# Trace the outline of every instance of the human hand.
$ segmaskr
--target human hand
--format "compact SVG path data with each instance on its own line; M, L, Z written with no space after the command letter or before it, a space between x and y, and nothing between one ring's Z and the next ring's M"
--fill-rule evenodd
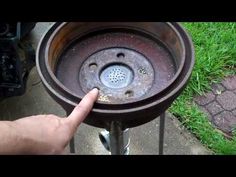
M75 133L78 127L86 117L91 110L95 101L97 100L98 94L98 89L94 89L88 93L74 109L70 115L66 118L62 118L55 115L38 115L24 118L16 120L13 125L16 130L20 135L17 141L18 146L18 150L21 149L21 154L62 154L65 148Z

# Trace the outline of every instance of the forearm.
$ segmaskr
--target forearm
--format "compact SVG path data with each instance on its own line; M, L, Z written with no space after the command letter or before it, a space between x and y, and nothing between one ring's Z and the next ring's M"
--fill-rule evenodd
M0 154L20 154L24 153L27 149L27 143L25 139L22 135L19 129L15 123L14 121L0 121Z

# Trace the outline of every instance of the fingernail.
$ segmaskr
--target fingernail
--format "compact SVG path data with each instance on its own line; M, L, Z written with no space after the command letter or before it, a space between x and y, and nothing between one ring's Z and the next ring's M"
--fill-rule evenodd
M93 93L97 93L96 94L99 92L98 88L94 88L90 91Z

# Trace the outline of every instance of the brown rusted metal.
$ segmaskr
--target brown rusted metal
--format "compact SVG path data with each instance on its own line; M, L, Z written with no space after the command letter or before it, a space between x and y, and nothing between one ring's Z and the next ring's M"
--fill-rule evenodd
M82 89L85 93L95 87L100 90L100 96L98 100L99 103L114 104L122 104L139 100L141 96L148 95L149 91L153 85L154 79L154 71L152 66L145 57L133 50L122 48L109 48L100 51L92 55L86 59L81 67L79 74L79 80L77 88L80 85ZM76 89L70 87L65 77L62 73L66 72L62 71L60 77L58 76L59 79L64 78L60 81L69 88L74 89L76 94ZM62 66L60 70L65 70ZM78 80L76 77L74 79Z
M194 62L194 49L190 38L181 26L177 23L135 22L137 23L119 22L106 22L102 23L94 22L83 23L78 22L74 23L56 23L51 27L42 39L39 45L37 53L37 67L41 78L49 94L69 113L88 91L95 87L100 88L100 96L94 107L85 122L96 127L109 128L110 121L119 121L126 128L137 126L147 122L157 117L166 110L186 86L187 82L190 77Z

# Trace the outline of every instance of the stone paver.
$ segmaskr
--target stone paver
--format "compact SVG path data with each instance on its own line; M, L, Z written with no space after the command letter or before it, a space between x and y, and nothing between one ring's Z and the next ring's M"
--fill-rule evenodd
M225 112L225 111L221 113L214 117L213 123L218 127L220 127L221 130L225 132L229 131L227 130L231 130L231 129L228 122L225 118L227 116L229 116L229 112Z
M220 112L224 110L223 109L220 104L219 104L215 101L211 103L206 106L206 109L213 115L215 115Z
M213 84L212 87L212 91L213 93L219 95L217 94L221 94L224 90L225 92L225 89L223 85L221 84Z
M199 96L193 100L195 100L195 101L203 112L205 112L211 122L219 129L224 132L228 135L232 136L232 131L236 124L236 76L229 76L222 81L222 83L218 84L213 84L212 87L212 91L208 93L207 93L203 96Z
M222 106L225 110L229 110L230 111L236 108L236 95L231 91L226 91L220 95L217 96L217 100Z
M198 104L202 106L207 104L211 102L215 99L215 97L214 93L210 92L208 93L207 93L204 95L197 97L195 100Z
M235 117L232 112L226 111L224 111L222 112L216 116L215 115L214 122L217 126L221 128L221 130L225 132L229 132L230 136L231 135L231 131L232 131L236 124L236 120Z
M222 81L222 83L228 90L232 90L236 89L236 83L235 79L236 81L236 76L231 76L227 78Z

